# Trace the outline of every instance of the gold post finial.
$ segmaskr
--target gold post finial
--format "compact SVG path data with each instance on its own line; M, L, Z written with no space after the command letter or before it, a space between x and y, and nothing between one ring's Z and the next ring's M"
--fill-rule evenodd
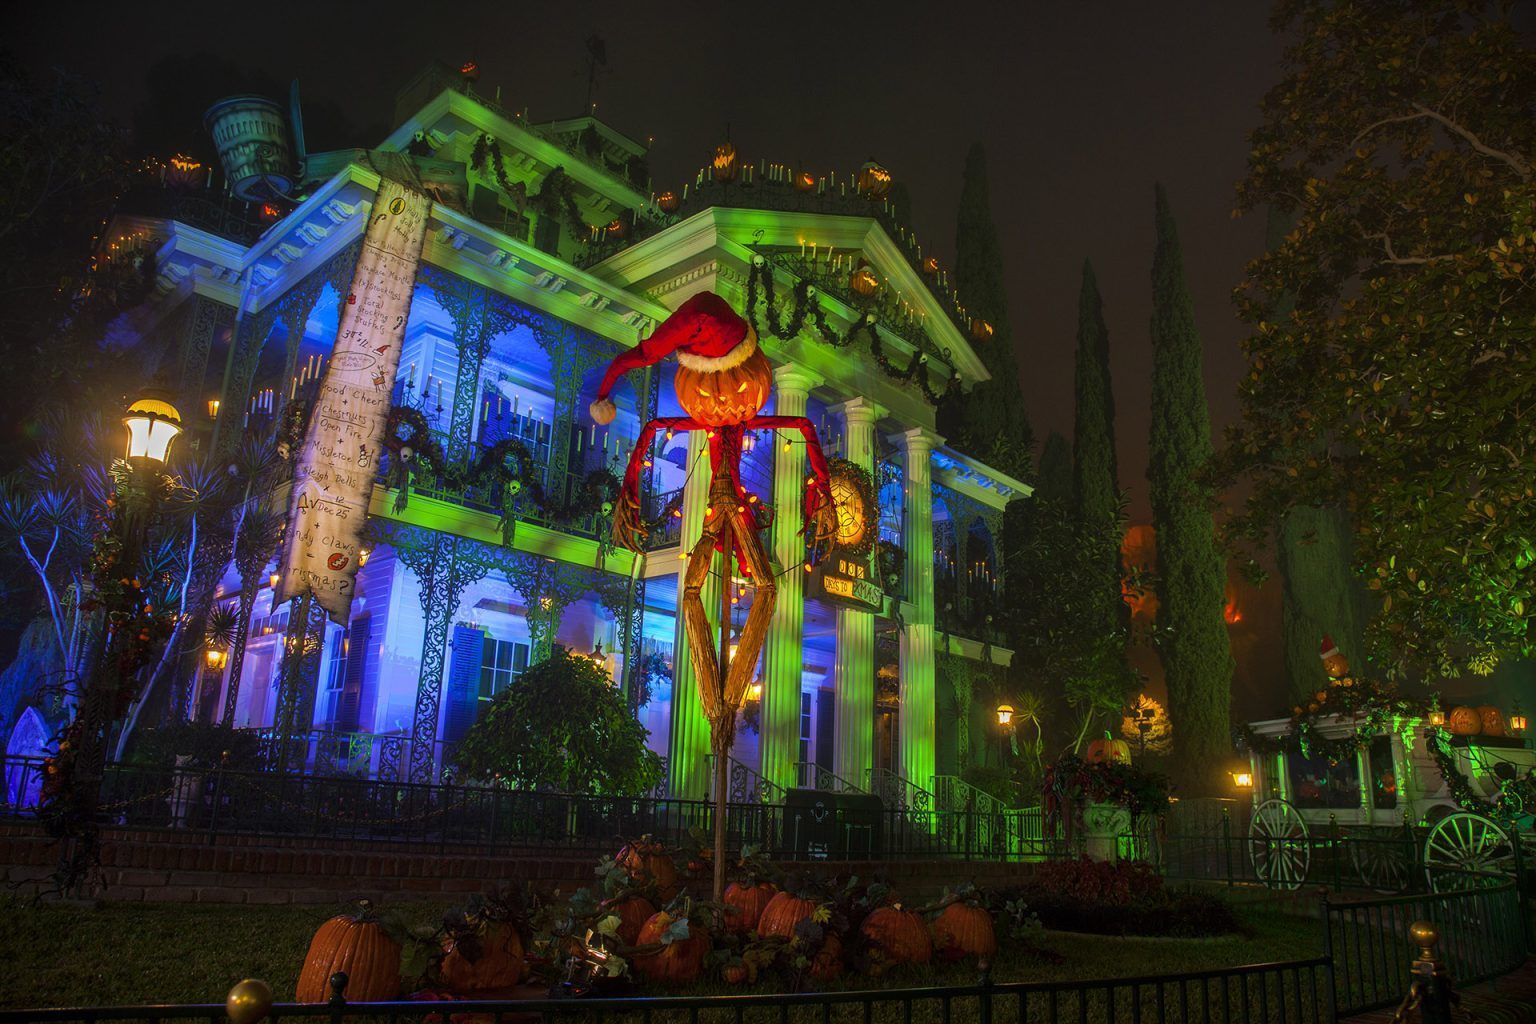
M230 989L226 999L226 1012L232 1024L255 1024L267 1015L273 1003L273 993L270 985L263 980L248 978L239 982Z

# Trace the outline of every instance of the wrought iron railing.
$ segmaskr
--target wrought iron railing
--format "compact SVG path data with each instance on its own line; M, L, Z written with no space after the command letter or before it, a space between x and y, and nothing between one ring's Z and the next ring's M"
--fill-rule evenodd
M754 802L780 804L785 800L786 790L760 774L757 770L733 757L729 757L727 767L727 799L733 803L745 803ZM706 757L709 774L709 786L708 795L711 800L715 798L716 771L714 754Z
M1036 1024L1188 1024L1235 1021L1311 1023L1334 1022L1332 963L1326 957L1114 979L996 984L984 967L976 984L960 986L732 995L559 999L564 990L556 985L551 998L528 1000L457 1000L450 1003L393 1002L347 1003L344 974L329 1003L272 1005L271 1019L324 1018L337 1024L350 1021L414 1021L452 1014L454 1019L499 1024L506 1020L678 1022L716 1022L773 1021L782 1024L824 1024L831 1021L979 1022L1014 1021ZM0 1024L71 1020L94 1024L111 1021L224 1020L225 1003L209 1004L0 1011Z
M859 785L814 762L795 762L797 788L846 793L861 793L866 792Z

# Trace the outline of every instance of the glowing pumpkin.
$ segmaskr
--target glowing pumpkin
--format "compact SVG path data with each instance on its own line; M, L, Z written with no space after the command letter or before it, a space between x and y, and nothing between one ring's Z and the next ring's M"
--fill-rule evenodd
M802 170L795 173L792 180L795 189L802 192L809 192L815 190L817 183L817 179L808 171Z
M867 267L859 267L850 275L849 284L852 290L860 297L867 298L873 297L880 287L878 277Z
M728 141L722 143L715 147L711 168L712 177L719 183L727 184L735 180L739 172L738 156L735 147Z
M860 168L856 179L858 190L871 200L883 199L891 191L892 179L890 172L883 166L871 159Z
M767 402L773 383L772 367L760 350L756 350L744 360L734 366L716 370L696 370L680 364L674 378L674 386L679 403L691 417L708 427L742 423L758 413Z
M987 320L980 318L973 318L970 323L970 334L974 341L981 342L988 342L993 336L996 330Z
M1447 718L1447 725L1452 733L1458 735L1478 735L1482 730L1482 717L1476 709L1466 706L1457 706L1452 709Z
M680 207L680 200L678 196L675 192L669 190L661 193L656 197L656 204L661 211L668 214L674 214Z

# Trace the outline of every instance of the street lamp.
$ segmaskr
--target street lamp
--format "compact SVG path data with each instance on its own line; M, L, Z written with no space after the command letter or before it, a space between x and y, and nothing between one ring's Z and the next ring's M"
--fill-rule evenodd
M1253 776L1250 770L1244 768L1240 768L1229 773L1236 788L1242 791L1250 791L1253 786Z
M1011 724L1016 711L1012 705L1005 703L1000 703L996 709L996 714L999 725L1006 728Z
M168 402L158 397L147 395L129 405L123 420L129 434L126 457L131 462L140 461L162 466L166 461L171 443L182 431L182 419L177 409Z

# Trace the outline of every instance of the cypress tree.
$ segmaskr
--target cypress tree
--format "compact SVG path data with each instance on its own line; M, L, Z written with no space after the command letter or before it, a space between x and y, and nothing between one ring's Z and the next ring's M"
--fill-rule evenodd
M1223 616L1225 577L1207 491L1196 476L1213 454L1209 417L1202 376L1202 355L1175 224L1162 186L1155 190L1157 240L1152 273L1154 306L1151 322L1153 359L1148 478L1154 526L1159 550L1158 649L1165 671L1174 744L1181 775L1192 791L1209 790L1232 753L1230 737L1230 687L1234 666Z
M1107 633L1123 624L1125 606L1121 594L1119 555L1122 513L1114 432L1114 408L1109 361L1109 347L1100 294L1090 261L1084 260L1080 295L1075 374L1075 410L1073 456L1073 508L1087 535L1098 540L1092 557L1098 569L1090 584L1099 610L1094 618Z
M1020 478L1028 475L1033 438L1018 382L1018 370L1007 311L1000 244L991 211L985 152L980 142L972 145L967 157L957 219L955 281L959 298L971 316L987 320L995 330L990 340L975 343L978 355L992 377L941 409L940 431L969 454Z

